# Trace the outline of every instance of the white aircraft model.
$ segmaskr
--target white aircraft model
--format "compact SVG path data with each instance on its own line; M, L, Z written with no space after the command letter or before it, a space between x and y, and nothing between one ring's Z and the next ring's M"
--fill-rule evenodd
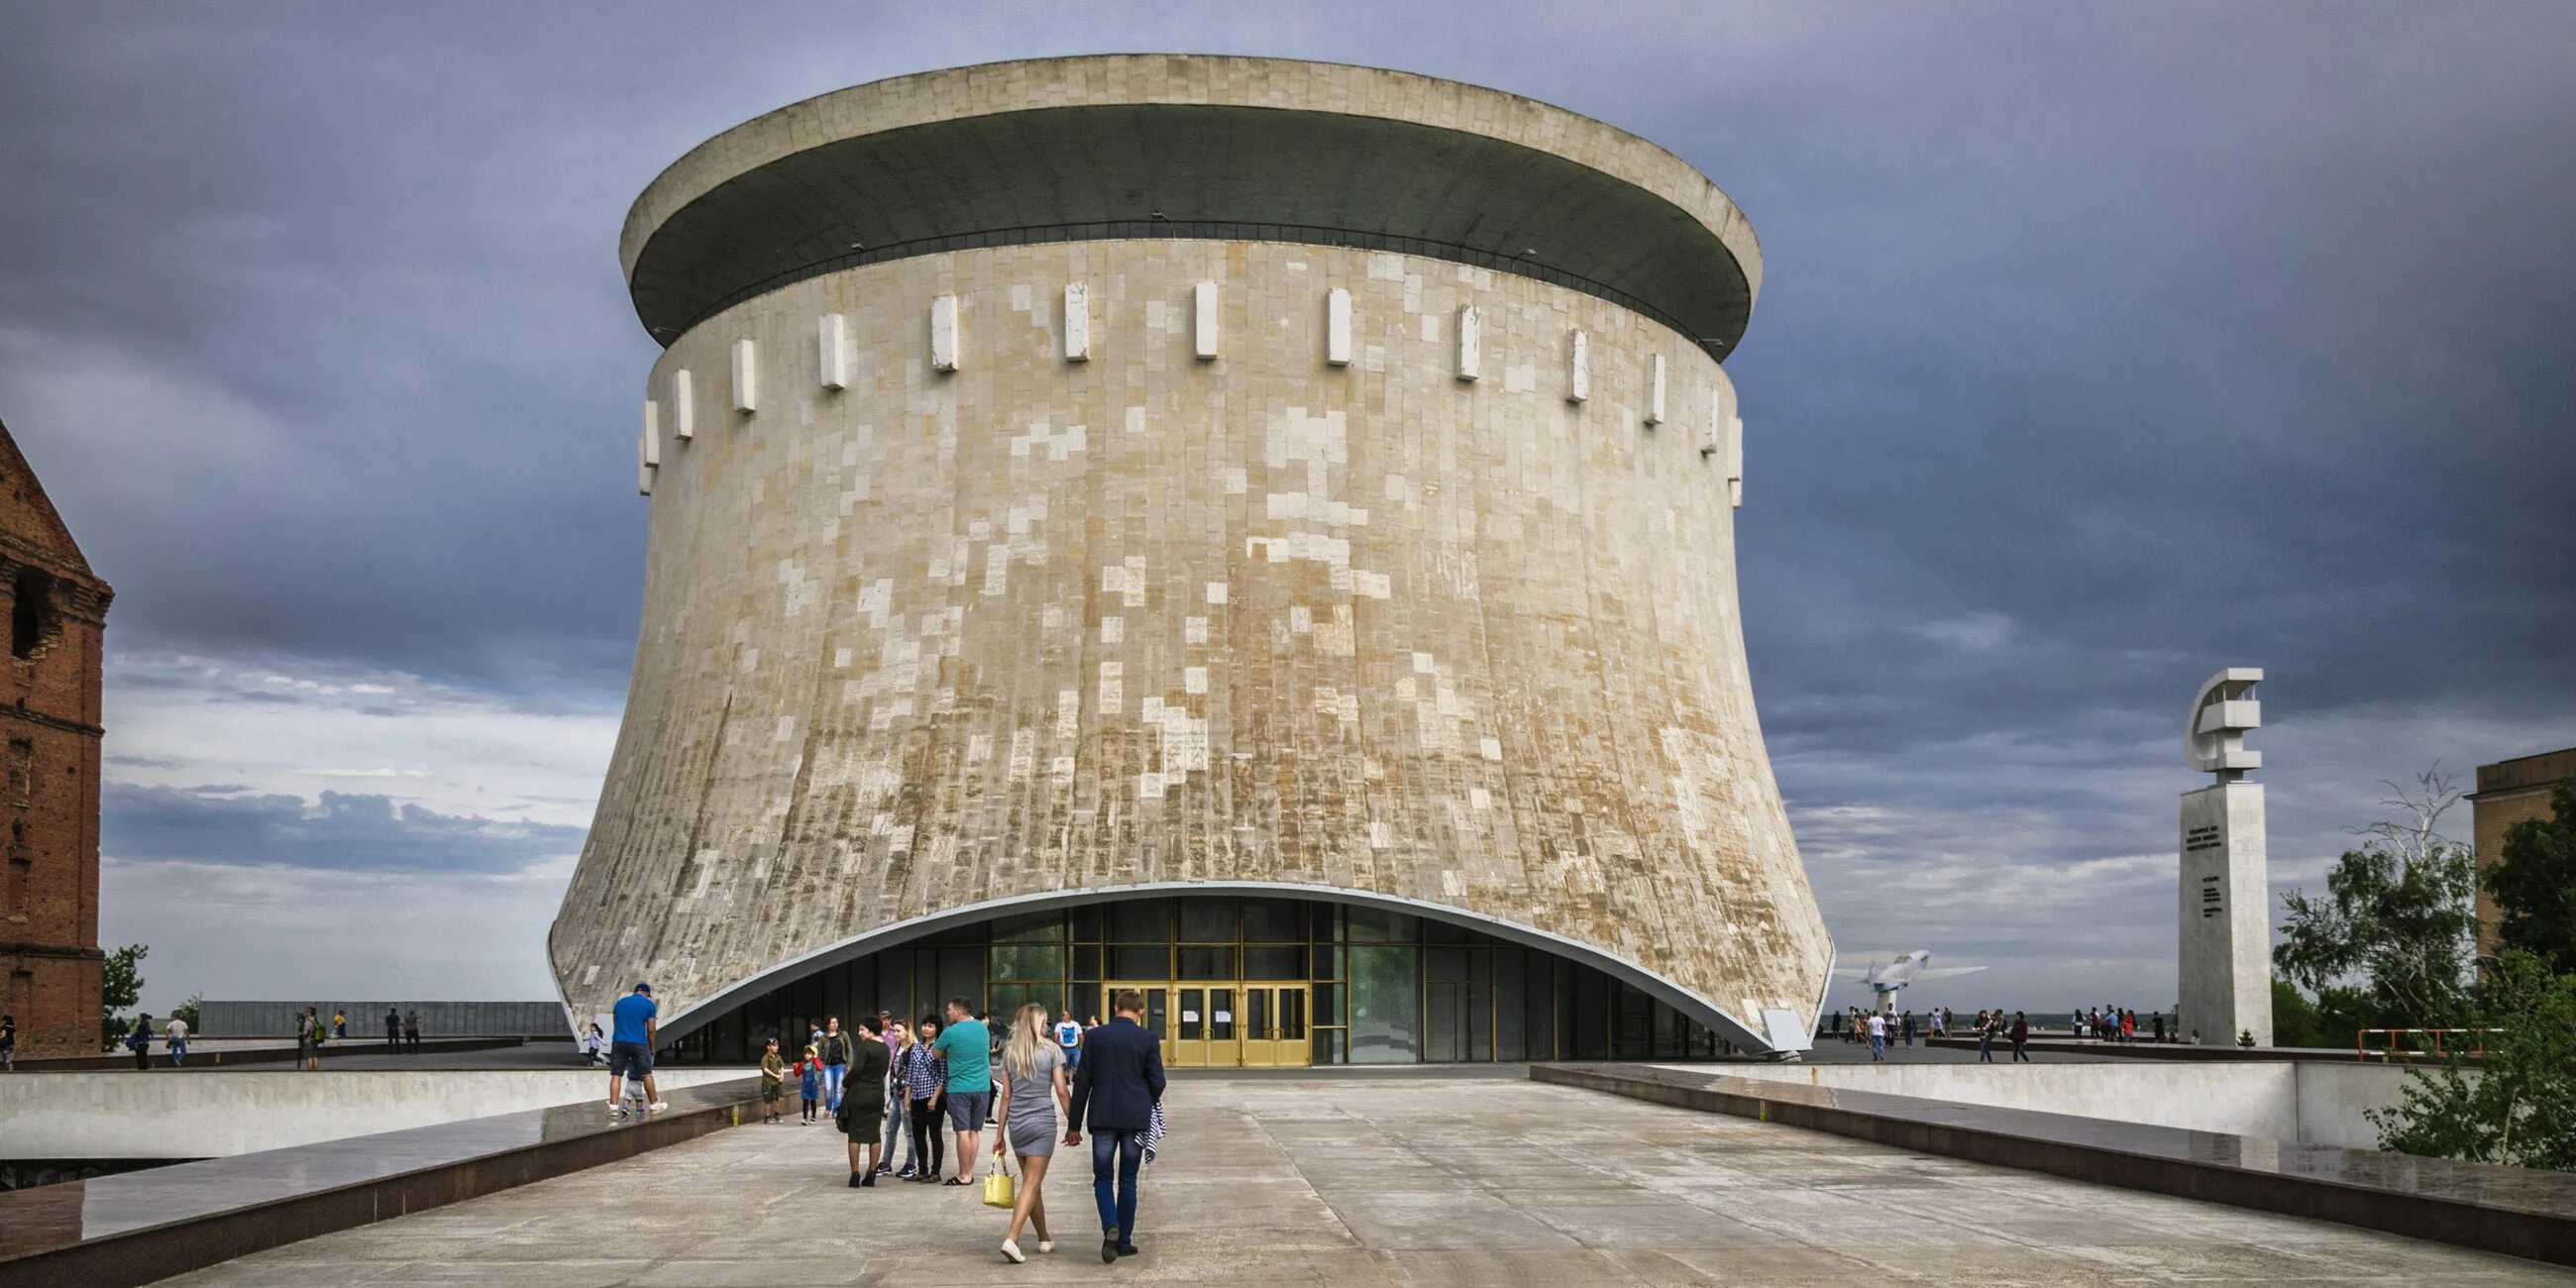
M1926 949L1900 954L1884 966L1873 964L1866 968L1836 967L1835 975L1863 980L1872 991L1880 1010L1894 1010L1895 995L1913 983L1974 973L1987 968L1981 966L1930 968L1931 953Z

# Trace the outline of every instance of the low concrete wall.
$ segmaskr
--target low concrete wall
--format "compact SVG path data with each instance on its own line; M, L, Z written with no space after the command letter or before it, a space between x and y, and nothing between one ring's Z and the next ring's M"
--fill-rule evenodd
M2087 1063L1728 1065L1726 1075L2162 1126L2354 1148L2377 1148L2378 1134L2362 1111L2397 1102L2407 1071L2385 1067L2303 1062L2119 1062ZM1707 1066L1688 1066L1686 1071L1708 1073Z
M518 1111L606 1099L605 1071L559 1070L506 1071L412 1070L305 1072L281 1069L265 1071L194 1071L172 1076L51 1074L13 1076L0 1089L0 1158L65 1160L95 1158L212 1158L302 1145ZM657 1075L662 1091L741 1079L746 1071L736 1068L672 1068Z

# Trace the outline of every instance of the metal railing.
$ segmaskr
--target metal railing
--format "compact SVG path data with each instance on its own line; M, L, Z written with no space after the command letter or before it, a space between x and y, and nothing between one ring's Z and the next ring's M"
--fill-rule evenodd
M2429 1035L2431 1040L2430 1054L2438 1057L2445 1054L2443 1043L2444 1035L2473 1034L2473 1049L2464 1054L2479 1056L2486 1054L2483 1042L2484 1035L2506 1031L2490 1028L2365 1028L2357 1031L2356 1048L2357 1060L2366 1062L2375 1055L2386 1063L2399 1055L2417 1055L2427 1053L2419 1049L2401 1052L2396 1048L2400 1035ZM2368 1046L2372 1035L2385 1035L2382 1049L2374 1051Z

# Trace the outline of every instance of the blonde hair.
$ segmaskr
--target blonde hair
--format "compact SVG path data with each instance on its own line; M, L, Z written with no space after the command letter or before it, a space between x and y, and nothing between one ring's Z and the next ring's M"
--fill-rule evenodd
M1004 1065L1015 1077L1034 1077L1038 1054L1042 1046L1052 1045L1043 1032L1048 1012L1041 1003L1025 1003L1018 1009L1003 1056Z
M910 1049L916 1040L910 1026L896 1020L890 1027L897 1033L897 1054Z

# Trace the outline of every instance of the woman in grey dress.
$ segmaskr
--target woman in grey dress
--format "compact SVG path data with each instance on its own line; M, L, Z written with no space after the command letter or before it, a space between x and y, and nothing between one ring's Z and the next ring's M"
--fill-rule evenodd
M1040 1191L1060 1132L1059 1109L1070 1105L1063 1057L1048 1033L1048 1010L1032 1002L1019 1008L1002 1056L1003 1094L994 1116L1002 1124L993 1149L998 1157L1006 1147L1017 1156L1021 1170L1013 1209L1001 1252L1013 1264L1026 1261L1017 1241L1024 1224L1034 1224L1040 1253L1053 1251Z

